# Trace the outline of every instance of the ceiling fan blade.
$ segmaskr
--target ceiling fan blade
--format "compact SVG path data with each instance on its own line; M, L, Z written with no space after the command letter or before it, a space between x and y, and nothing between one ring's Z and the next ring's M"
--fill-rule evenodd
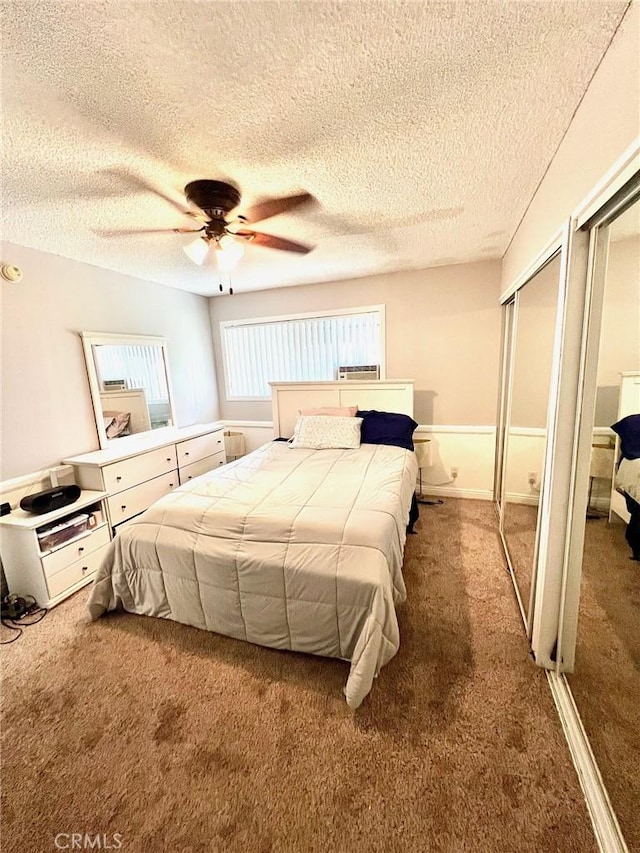
M307 193L279 198L269 199L255 205L247 210L243 217L250 223L261 221L286 212L307 204L315 200L311 194Z
M229 232L236 236L250 240L253 244L275 249L303 254L309 253L315 247L306 245L273 235L243 229L235 232Z
M180 234L189 233L201 233L205 227L198 229L186 229L176 228L154 229L127 229L105 230L94 230L95 233L102 237L112 237L138 235L169 233L176 233Z
M159 189L144 178L126 169L116 168L101 170L101 173L133 186L143 192L150 192L160 197L175 208L185 215L192 215L185 204L182 204L163 191Z

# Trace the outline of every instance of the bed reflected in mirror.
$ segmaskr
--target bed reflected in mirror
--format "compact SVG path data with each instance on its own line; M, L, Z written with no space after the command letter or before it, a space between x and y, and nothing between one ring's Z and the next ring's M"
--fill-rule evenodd
M512 313L510 376L504 448L504 483L502 495L502 531L515 581L524 620L528 620L532 587L540 497L546 446L548 404L557 313L561 255L557 254L517 292Z
M124 336L82 332L82 337L86 363L100 444L104 448L117 439L146 433L152 430L173 425L174 419L169 381L167 349L165 339L142 336Z

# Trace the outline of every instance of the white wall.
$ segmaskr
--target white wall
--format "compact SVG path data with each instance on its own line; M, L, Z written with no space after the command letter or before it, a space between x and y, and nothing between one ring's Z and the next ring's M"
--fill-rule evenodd
M21 267L25 275L19 284L0 283L2 318L1 365L1 432L0 481L54 465L63 457L99 448L79 330L157 335L167 338L177 425L215 420L219 414L207 298L30 249L5 243L2 247L2 261Z
M346 281L211 298L210 307L221 401L221 414L233 429L244 433L248 451L271 439L271 402L225 402L219 327L219 321L383 303L386 307L386 354L388 378L411 378L415 380L415 418L432 442L432 466L423 470L424 493L488 499L492 498L501 324L499 262L486 262L376 276ZM459 469L457 478L451 478L451 467Z
M640 133L640 4L634 0L626 14L610 46L594 76L557 152L527 210L503 259L502 281L504 290L524 271L557 231L565 220Z
M415 379L415 418L420 424L494 425L496 416L501 320L498 298L500 289L500 262L494 261L388 274L351 280L215 297L209 300L221 402L221 417L228 419L271 420L271 402L230 402L225 400L219 321L378 304L386 304L386 354L387 378Z
M598 363L597 390L595 416L595 426L611 426L618 418L618 402L621 372L628 372L640 369L640 236L636 236L610 243L605 285L600 349ZM637 210L639 202L633 207Z

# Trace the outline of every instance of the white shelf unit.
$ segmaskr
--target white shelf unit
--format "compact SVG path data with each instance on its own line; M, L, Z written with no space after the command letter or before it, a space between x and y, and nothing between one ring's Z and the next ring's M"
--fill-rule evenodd
M108 520L114 536L123 524L127 524L162 496L178 486L225 463L223 425L218 423L182 428L169 428L158 431L159 435L148 435L133 442L127 439L106 449L68 458L63 462L74 467L76 481L84 488L104 490L107 494L106 504Z
M90 582L93 578L111 538L106 516L105 501L108 495L103 491L84 490L74 503L48 513L36 515L17 509L0 519L0 554L10 592L22 596L33 596L40 607L51 608ZM70 520L84 513L92 514L97 520L96 525L87 529L78 536L51 549L41 550L38 534L55 524Z

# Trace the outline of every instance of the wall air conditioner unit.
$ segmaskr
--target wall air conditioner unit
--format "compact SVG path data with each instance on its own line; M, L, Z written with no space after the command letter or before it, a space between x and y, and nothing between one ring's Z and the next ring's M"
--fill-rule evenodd
M380 378L380 370L379 365L360 365L358 366L340 366L338 369L338 380L358 380L362 381L371 380L376 380Z
M126 380L102 380L103 391L123 391L127 390L127 384Z

